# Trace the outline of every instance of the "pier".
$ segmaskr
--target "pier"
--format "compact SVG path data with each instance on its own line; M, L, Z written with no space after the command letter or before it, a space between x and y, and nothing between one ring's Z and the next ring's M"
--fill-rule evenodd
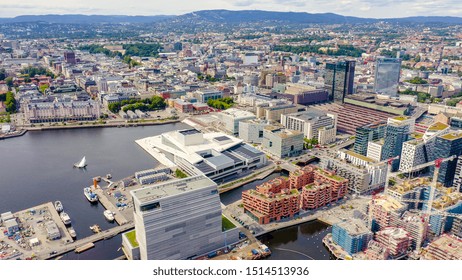
M93 244L98 241L105 240L113 237L123 232L130 230L134 228L134 222L130 222L124 225L115 227L90 236L84 238L68 244L61 246L59 246L53 250L49 251L43 251L35 256L39 259L50 259L74 250L80 249L81 250L83 246L88 246L88 244L93 243ZM87 248L86 250L91 249Z
M99 188L93 191L98 195L99 201L107 211L108 209L114 213L115 222L116 221L118 225L124 225L128 223L129 222L118 209L114 204L110 202L110 201L105 194L103 189Z

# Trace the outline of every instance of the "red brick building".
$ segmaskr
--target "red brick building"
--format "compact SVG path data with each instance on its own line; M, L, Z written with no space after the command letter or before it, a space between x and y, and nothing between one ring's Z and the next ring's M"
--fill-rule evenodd
M300 193L295 189L290 190L290 182L287 178L279 177L257 187L256 190L249 190L242 192L242 196L244 208L244 211L256 220L261 224L266 224L274 221L278 221L284 218L291 218L299 212L300 206Z
M336 201L344 197L347 193L347 188L348 180L342 177L335 175L336 174L313 166L309 165L299 170L291 173L290 176L291 187L299 190L301 189L302 196L301 203L301 208L305 210L310 209L315 209Z
M242 193L243 204L245 212L251 216L261 224L265 224L274 221L278 221L282 218L288 217L292 217L298 213L301 208L305 210L310 209L315 209L340 199L346 196L348 180L334 174L336 173L326 171L313 166L306 166L304 168L291 173L289 178L283 177L276 178L261 185L256 187L256 190L249 190Z

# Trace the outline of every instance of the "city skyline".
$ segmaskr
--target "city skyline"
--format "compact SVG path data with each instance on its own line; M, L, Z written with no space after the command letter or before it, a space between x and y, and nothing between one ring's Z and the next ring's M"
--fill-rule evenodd
M83 0L78 2L60 1L49 1L38 6L31 0L27 0L17 4L2 3L1 17L9 18L22 15L72 14L99 15L139 15L143 16L156 15L179 15L200 10L226 9L231 10L258 10L290 12L325 13L334 13L346 16L351 16L367 18L398 18L416 16L447 16L462 17L462 6L459 1L449 0L438 0L422 3L407 0L403 1L389 0L344 0L337 2L327 2L318 0L308 1L293 0L287 1L278 0L264 1L259 0L255 1L243 0L225 1L221 0L217 1L202 0L191 3L185 3L179 0L174 0L167 3L161 3L154 1L145 4L138 0L132 1L128 6L126 2L112 0L110 5L105 1L96 1ZM160 3L162 6L159 10Z

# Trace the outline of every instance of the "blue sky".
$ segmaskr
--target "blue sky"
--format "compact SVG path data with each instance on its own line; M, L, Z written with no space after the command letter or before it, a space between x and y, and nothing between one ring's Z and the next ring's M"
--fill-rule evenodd
M381 18L417 16L431 16L435 15L444 16L457 16L462 17L462 0L426 0L422 1L412 0L339 0L335 1L323 0L196 0L171 0L167 1L149 0L77 0L22 0L17 2L9 0L0 0L0 17L13 17L18 15L45 14L91 14L114 15L150 15L167 14L176 15L198 10L219 9L239 10L254 9L280 11L292 11L316 13L331 12L351 16Z

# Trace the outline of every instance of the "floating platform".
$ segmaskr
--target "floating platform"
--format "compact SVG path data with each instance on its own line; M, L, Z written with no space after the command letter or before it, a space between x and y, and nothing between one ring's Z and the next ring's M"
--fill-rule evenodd
M75 253L81 253L94 247L95 245L95 244L91 242L89 243L88 243L82 246L75 249Z

